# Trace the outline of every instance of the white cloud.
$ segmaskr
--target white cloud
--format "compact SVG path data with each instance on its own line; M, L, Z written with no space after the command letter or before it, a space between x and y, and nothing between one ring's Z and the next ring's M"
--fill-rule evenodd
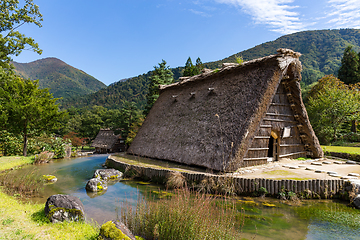
M203 17L211 17L211 15L204 12L195 10L193 9L189 9L189 11L195 14L199 15Z
M239 7L248 14L252 16L256 24L264 24L269 25L272 31L279 32L283 34L287 34L299 31L305 29L305 24L301 21L299 17L299 13L294 10L299 7L291 4L295 1L293 0L214 0L220 3L228 4L233 5Z
M328 0L328 1L329 6L332 10L326 15L332 19L327 22L338 28L360 28L360 1L358 0Z

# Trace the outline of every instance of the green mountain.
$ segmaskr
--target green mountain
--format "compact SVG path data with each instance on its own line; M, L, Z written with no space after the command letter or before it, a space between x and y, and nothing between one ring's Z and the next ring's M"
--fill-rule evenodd
M338 30L322 30L306 31L282 36L274 41L267 42L249 49L233 55L222 60L205 64L205 66L212 69L220 67L222 62L235 62L235 56L242 56L245 61L273 54L275 54L278 48L288 48L301 53L300 61L302 62L303 68L302 75L303 79L302 80L305 85L308 85L316 81L325 75L332 74L336 75L341 63L341 59L345 48L349 45L354 45L353 49L358 52L360 49L360 29L342 29Z
M360 30L356 29L342 29L338 30L326 30L306 31L282 36L274 41L267 42L223 59L215 62L204 63L204 67L212 69L221 68L221 64L225 62L236 62L236 57L241 56L246 61L274 54L278 48L289 48L303 54L300 58L303 66L302 79L303 84L308 85L316 81L325 75L330 74L337 75L344 49L349 45L353 45L356 52L360 51ZM95 93L77 98L68 99L62 102L64 109L72 106L77 107L81 107L95 105L100 105L109 108L117 108L121 107L123 101L134 101L140 108L144 107L149 82L148 78L151 72L114 83L106 88ZM183 67L172 68L176 80L182 75Z
M95 78L80 70L75 68L56 58L46 58L28 63L22 63L12 62L15 68L15 72L24 78L29 78L33 80L39 79L39 84L40 88L49 88L51 93L53 93L54 97L62 97L64 98L89 94L97 91L103 88L106 88L106 85Z

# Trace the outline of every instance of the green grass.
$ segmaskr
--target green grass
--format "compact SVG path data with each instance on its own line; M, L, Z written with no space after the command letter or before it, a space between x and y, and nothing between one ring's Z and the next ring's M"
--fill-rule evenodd
M74 222L70 223L66 222L58 224L51 224L44 213L44 204L38 204L22 203L15 198L7 195L0 190L0 230L1 234L0 239L95 239L98 233L98 229L93 225L81 222Z
M277 177L272 179L276 180L280 180L284 179L293 180L308 180L312 178L306 178L302 177L298 174L290 171L284 170L272 170L274 171L264 172L262 173L271 176L275 176Z
M333 152L347 153L352 154L360 154L360 147L352 147L336 146L321 146L324 151Z
M55 224L50 223L44 212L44 204L35 204L25 203L14 197L7 195L3 186L0 186L0 239L65 239L96 239L100 229L93 224L89 224L84 222L72 222L70 223L66 222ZM0 157L0 169L3 171L12 168L16 168L22 165L32 163L32 157Z
M17 156L12 156L8 157L0 157L0 172L8 169L15 168L19 167L20 166L28 164L32 164L34 162L34 158L33 156L29 157Z

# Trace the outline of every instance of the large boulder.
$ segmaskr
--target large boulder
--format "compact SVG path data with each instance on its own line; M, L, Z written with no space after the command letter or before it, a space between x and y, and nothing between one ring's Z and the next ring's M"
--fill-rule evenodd
M93 177L94 178L99 178L106 181L120 179L123 175L123 173L118 170L114 169L97 169L94 174Z
M100 235L102 239L107 240L115 240L119 239L126 240L136 240L135 236L134 236L128 228L122 222L118 221L108 221L101 226L100 231ZM140 239L142 238L137 238Z
M353 201L354 206L359 209L360 209L360 194L356 195L356 196Z
M52 223L66 221L76 221L85 220L84 206L83 205L79 198L73 196L67 195L57 194L59 195L53 195L48 198L45 207L45 213Z
M86 187L86 190L93 192L104 191L102 190L107 190L107 185L106 181L104 181L98 178L91 178L87 183L85 189Z

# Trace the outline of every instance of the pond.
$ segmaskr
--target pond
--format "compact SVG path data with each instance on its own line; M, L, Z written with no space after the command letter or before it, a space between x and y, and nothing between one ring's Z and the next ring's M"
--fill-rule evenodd
M242 228L242 233L243 239L290 239L359 239L358 232L360 228L360 222L359 211L346 206L347 203L334 200L312 200L302 201L301 204L294 204L290 202L282 202L279 200L271 198L256 198L240 197L235 199L237 208L240 211L246 216ZM153 190L157 190L162 186L152 185L145 185L141 182L131 181L121 181L110 184L107 191L102 195L95 196L86 192L85 187L86 183L93 175L95 170L101 168L108 155L92 155L94 156L71 159L58 160L42 165L32 165L16 171L21 174L35 169L42 175L50 174L55 176L59 179L56 183L45 186L44 196L32 200L39 203L45 203L47 198L51 195L56 194L70 194L80 198L84 205L87 219L92 219L96 221L100 224L117 218L117 210L122 202L126 201L135 205L138 198L146 192Z

